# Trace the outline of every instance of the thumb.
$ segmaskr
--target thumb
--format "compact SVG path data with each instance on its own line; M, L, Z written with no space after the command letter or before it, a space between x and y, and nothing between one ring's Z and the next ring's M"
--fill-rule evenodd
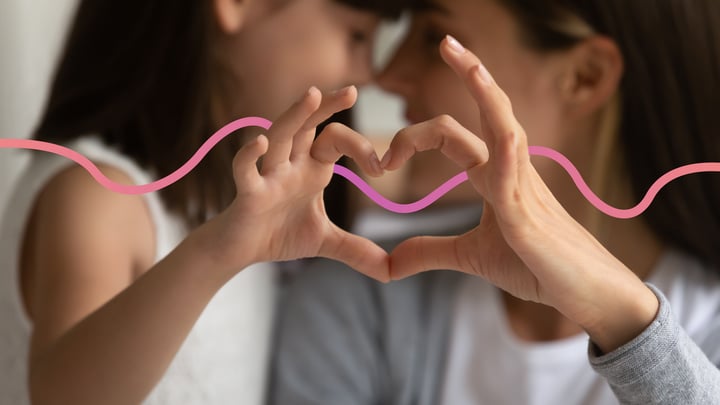
M385 282L390 282L389 261L389 257L386 251L376 244L367 239L345 231L333 224L332 229L328 237L326 237L317 255L342 262L359 272L378 281Z
M392 280L396 280L408 277L424 271L445 269L450 270L461 270L461 263L458 254L457 244L458 240L458 236L435 237L429 236L421 236L409 239L399 244L392 252L390 256L390 276Z

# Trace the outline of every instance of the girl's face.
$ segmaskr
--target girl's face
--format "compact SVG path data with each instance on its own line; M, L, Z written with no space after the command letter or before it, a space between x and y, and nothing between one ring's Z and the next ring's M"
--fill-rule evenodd
M353 84L360 85L370 80L373 38L380 19L377 15L355 9L333 0L300 0L278 1L256 0L250 1L243 26L236 35L228 36L221 40L219 50L226 70L225 75L233 80L219 90L226 106L229 99L232 106L224 115L257 115L273 120L313 84L325 92ZM229 89L236 94L223 94Z
M438 44L447 33L454 36L466 47L477 54L512 101L515 114L528 135L530 145L540 145L554 148L564 153L574 161L586 158L581 136L568 136L577 133L577 126L568 119L566 107L560 94L561 71L566 55L560 52L544 54L531 49L522 43L518 24L512 14L492 0L431 0L428 8L414 14L408 34L385 71L378 78L379 84L386 89L403 97L406 105L406 118L412 123L426 120L441 114L450 114L463 125L477 134L482 132L476 103L462 82L440 58ZM561 173L546 160L538 160L535 165L553 189L553 180L547 177L563 177Z

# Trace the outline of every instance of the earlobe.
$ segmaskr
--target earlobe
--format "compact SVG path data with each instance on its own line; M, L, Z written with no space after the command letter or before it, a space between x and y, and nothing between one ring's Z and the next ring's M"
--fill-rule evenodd
M240 30L244 23L247 11L249 0L213 0L213 10L219 29L226 34L231 34Z

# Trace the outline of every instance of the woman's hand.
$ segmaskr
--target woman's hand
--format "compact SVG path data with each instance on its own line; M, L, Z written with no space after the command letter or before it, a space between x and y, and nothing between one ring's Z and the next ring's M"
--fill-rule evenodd
M209 234L215 246L211 247L213 255L231 275L253 262L280 261L319 256L338 260L369 276L382 281L389 281L388 255L383 249L368 240L341 230L328 219L323 204L323 191L332 178L334 163L343 155L351 156L365 173L377 176L383 173L374 149L368 140L341 124L331 124L315 139L315 128L334 113L351 107L356 102L357 92L353 86L333 94L324 96L314 87L275 122L265 137L261 135L243 147L234 158L234 174L237 191L236 198L227 209L206 225L213 229ZM262 156L262 164L256 164Z
M396 136L383 162L383 168L390 170L398 169L417 151L438 149L466 170L471 183L484 199L484 212L479 226L466 234L455 237L419 237L403 242L391 253L391 277L399 278L430 269L455 269L481 276L516 297L552 306L587 330L595 342L604 350L610 350L638 335L654 319L658 306L657 298L635 275L613 256L585 229L570 216L552 194L531 163L525 132L514 117L510 101L476 57L448 38L440 47L443 58L465 82L478 104L483 126L479 138L446 115L405 129Z

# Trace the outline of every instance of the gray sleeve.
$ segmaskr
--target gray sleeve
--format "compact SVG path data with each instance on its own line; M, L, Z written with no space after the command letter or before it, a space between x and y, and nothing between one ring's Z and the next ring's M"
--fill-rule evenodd
M640 335L630 342L610 353L598 356L596 347L591 343L589 349L590 362L593 368L608 381L621 404L680 404L684 405L720 403L720 371L707 357L713 353L706 354L687 334L674 317L667 299L658 289L650 285L660 301L659 313L654 322Z
M379 345L380 313L377 309L377 286L368 278L338 263L320 259L306 269L295 275L281 301L276 332L276 345L271 370L271 380L268 396L268 404L329 404L366 405L378 403L382 385L387 378Z

